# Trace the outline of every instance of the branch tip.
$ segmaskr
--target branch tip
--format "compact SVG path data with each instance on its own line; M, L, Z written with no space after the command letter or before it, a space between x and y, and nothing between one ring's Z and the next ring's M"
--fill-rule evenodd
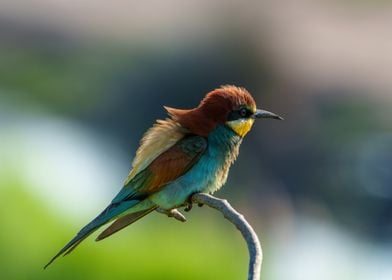
M248 276L248 280L260 280L260 275L262 260L262 249L258 238L254 230L246 220L243 215L237 212L230 204L226 199L220 199L208 194L202 193L197 193L192 195L190 201L193 203L201 204L205 204L221 212L225 218L235 225L242 235L247 244L250 258L249 261Z

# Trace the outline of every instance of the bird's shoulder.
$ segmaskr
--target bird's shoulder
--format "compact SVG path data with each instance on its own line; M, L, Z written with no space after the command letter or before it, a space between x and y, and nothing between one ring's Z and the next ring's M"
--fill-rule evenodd
M206 137L190 134L185 135L170 147L164 151L160 153L154 158L150 160L148 165L145 165L145 168L141 169L142 164L138 166L139 171L129 178L122 189L113 200L113 203L118 203L125 200L136 199L142 199L160 190L169 183L175 180L187 172L200 158L204 153L208 145Z
M132 168L130 172L125 181L124 185L126 185L139 173L145 169L160 155L172 147L182 139L188 132L188 130L184 128L177 122L169 118L164 120L157 120L155 124L145 133L141 141L132 164Z
M173 181L188 171L199 159L203 154L207 147L207 141L205 137L194 135L187 135L166 151L161 154L154 160L151 163L145 170L148 179L147 183L143 188L145 192L150 193L156 192L168 183Z

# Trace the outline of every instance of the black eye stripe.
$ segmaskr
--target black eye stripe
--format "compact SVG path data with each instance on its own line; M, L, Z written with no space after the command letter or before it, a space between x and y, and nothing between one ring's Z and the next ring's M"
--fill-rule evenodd
M231 111L228 117L228 121L231 121L243 118L248 118L254 113L251 110L245 107L243 107L237 110L233 110L232 113Z

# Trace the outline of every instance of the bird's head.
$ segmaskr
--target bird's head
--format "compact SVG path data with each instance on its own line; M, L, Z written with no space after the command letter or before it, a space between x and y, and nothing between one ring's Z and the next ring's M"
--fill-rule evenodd
M251 129L255 120L261 118L284 119L279 116L268 111L257 109L256 104L252 96L246 89L230 85L226 85L212 91L207 94L196 108L188 110L177 109L165 107L171 117L193 133L198 135L207 136L218 124L223 124L231 128L239 136L244 137Z

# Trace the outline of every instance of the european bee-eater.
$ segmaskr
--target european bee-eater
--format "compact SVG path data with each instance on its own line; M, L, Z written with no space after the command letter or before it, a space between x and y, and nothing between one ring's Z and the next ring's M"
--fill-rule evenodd
M165 107L170 117L164 120L158 120L145 134L137 151L129 174L122 189L114 198L106 209L79 231L75 237L51 259L45 268L61 255L66 255L76 248L82 241L99 228L110 221L116 220L97 237L97 241L105 238L120 230L158 208L168 211L188 204L191 195L198 192L213 193L222 187L227 180L229 168L238 156L239 148L243 138L250 130L256 119L265 118L282 119L279 115L263 110L257 109L255 101L248 91L243 88L228 85L214 90L208 93L196 108L188 110L177 109Z

